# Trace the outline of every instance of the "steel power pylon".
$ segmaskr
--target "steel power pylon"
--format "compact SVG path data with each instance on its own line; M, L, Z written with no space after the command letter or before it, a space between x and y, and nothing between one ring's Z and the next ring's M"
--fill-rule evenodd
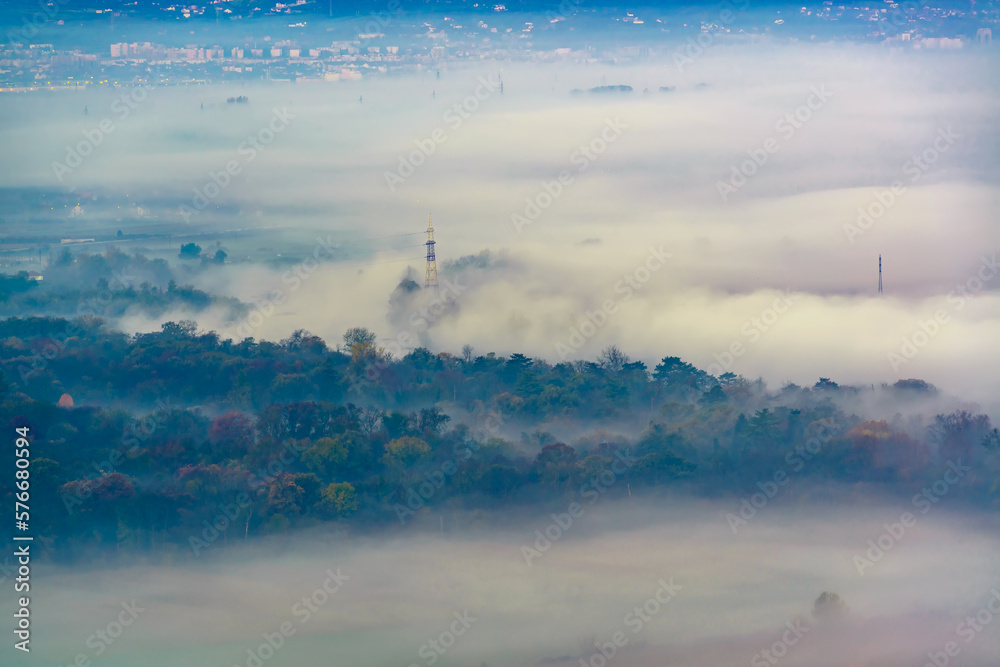
M429 214L428 219L426 251L425 288L433 288L434 292L438 292L438 283L435 250L435 245L431 215Z

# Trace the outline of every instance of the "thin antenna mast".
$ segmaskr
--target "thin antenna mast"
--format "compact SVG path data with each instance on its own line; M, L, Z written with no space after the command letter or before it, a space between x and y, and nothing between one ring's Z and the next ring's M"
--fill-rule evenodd
M882 259L880 254L879 256L879 267L878 290L878 294L883 294L882 268Z

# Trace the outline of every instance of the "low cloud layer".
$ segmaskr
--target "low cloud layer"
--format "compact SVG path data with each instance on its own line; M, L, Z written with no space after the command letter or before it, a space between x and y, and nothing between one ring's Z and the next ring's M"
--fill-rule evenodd
M77 107L89 102L90 114L40 99L0 100L10 121L0 136L24 162L0 167L10 185L98 191L152 204L157 221L135 220L135 225L163 225L233 159L241 173L182 229L199 231L279 225L298 246L286 255L308 256L317 237L343 243L340 264L324 264L293 290L283 270L239 263L201 275L198 286L256 302L280 289L285 299L252 331L255 337L277 339L304 327L333 342L350 326L370 326L386 344L398 338L413 317L390 312L390 296L410 266L423 280L419 234L403 242L350 240L419 232L432 210L437 230L439 263L488 249L505 261L442 274L462 286L455 305L412 332L419 343L457 353L462 346L557 359L591 357L610 343L651 364L666 354L752 377L811 384L820 376L862 385L918 376L998 411L994 342L1000 333L996 255L998 90L995 52L974 49L945 54L838 45L781 46L717 44L681 72L668 57L639 65L555 64L532 66L492 63L362 82L240 88L252 101L235 109L222 101L237 88L156 89L123 120L114 115L110 93L82 93ZM57 183L50 165L104 115L117 126L78 168ZM251 161L238 148L286 107L292 118ZM642 277L651 248L671 256L625 299L624 276ZM202 312L199 325L239 337L236 323ZM634 86L632 94L569 94L573 90L620 83ZM159 324L137 313L121 322L126 329L156 328ZM770 312L780 294L795 295L785 313ZM121 225L88 213L72 224ZM883 259L884 296L876 295L879 254ZM386 174L401 174L421 163L390 190ZM483 84L503 78L504 92ZM611 299L616 311L598 313Z
M118 618L124 602L143 609L99 658L105 665L240 665L286 622L295 630L264 665L312 664L334 655L354 665L426 665L432 652L440 665L487 664L493 667L545 664L577 665L620 631L627 638L609 664L631 667L678 662L692 665L747 664L762 651L791 638L788 624L800 628L799 640L785 646L781 663L801 666L919 664L954 640L961 648L963 664L982 665L1000 649L993 626L958 634L964 619L987 607L998 584L992 563L997 546L991 520L958 515L943 507L917 519L862 576L855 563L906 508L890 502L805 503L792 510L777 498L733 536L725 517L739 503L697 503L676 499L657 503L601 501L559 531L544 512L511 520L505 528L483 528L476 517L450 513L429 517L425 534L411 529L385 541L339 535L305 535L247 547L219 545L199 561L119 570L67 571L47 566L34 605L41 659L67 665L79 652L95 658L87 638ZM839 594L848 608L823 620L814 613L814 602L824 590ZM454 629L455 643L439 653L428 642ZM549 547L538 540L535 530L557 536ZM527 565L524 548L543 548ZM307 615L303 597L315 601ZM457 613L467 623L455 625Z

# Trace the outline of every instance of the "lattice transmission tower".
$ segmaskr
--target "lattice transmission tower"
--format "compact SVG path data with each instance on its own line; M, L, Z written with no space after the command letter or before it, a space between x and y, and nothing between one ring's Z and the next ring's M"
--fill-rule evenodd
M429 214L428 218L426 249L425 289L431 288L438 293L438 282L435 251L435 243L431 215Z

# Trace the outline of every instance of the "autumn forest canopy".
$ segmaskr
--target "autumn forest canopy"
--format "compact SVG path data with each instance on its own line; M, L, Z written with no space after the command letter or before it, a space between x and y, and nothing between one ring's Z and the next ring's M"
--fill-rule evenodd
M836 487L911 497L954 462L973 469L952 495L970 506L991 507L997 500L1000 435L987 416L963 408L920 379L876 387L841 386L827 377L806 388L789 384L777 390L728 372L716 378L677 357L665 356L653 369L610 346L596 360L554 363L521 355L480 354L467 346L458 354L418 348L397 359L378 346L375 333L356 327L333 346L303 330L280 342L223 340L187 321L165 323L160 332L126 335L94 317L72 319L29 317L0 321L0 364L4 375L0 413L9 429L28 426L33 439L31 468L35 520L49 557L70 560L110 549L121 556L173 553L199 554L230 542L320 525L337 530L396 529L425 522L443 511L463 511L475 521L500 521L515 511L543 511L640 494L668 505L685 496L744 498L779 478L791 501L821 496ZM869 418L866 407L884 414L897 406L892 418Z

